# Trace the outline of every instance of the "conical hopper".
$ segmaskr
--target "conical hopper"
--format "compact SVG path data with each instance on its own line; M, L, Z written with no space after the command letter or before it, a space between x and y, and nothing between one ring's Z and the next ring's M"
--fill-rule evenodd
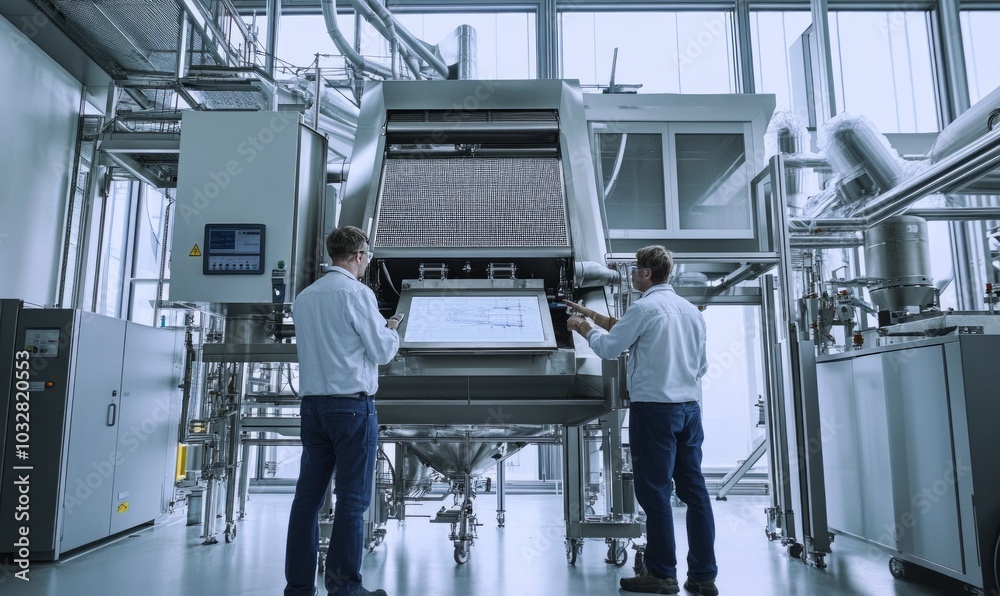
M500 459L514 453L535 439L549 435L554 432L551 427L520 425L505 427L474 427L462 426L432 427L424 426L394 427L382 430L383 439L400 441L425 464L448 478L460 478L467 474L474 477L484 474Z

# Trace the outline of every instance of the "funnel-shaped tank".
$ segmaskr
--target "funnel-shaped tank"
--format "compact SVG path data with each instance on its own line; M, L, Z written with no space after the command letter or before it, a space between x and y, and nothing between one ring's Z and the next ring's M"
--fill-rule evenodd
M466 426L440 427L412 426L387 428L381 434L384 439L400 441L425 464L448 478L459 478L465 475L479 476L489 471L499 459L512 454L534 440L555 433L548 426L513 425L506 427L470 427Z

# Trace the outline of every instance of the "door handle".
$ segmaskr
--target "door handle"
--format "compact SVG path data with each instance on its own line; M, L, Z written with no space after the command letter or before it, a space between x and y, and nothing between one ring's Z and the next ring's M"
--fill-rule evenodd
M109 404L107 420L107 426L114 426L116 422L116 413L117 407L115 403Z

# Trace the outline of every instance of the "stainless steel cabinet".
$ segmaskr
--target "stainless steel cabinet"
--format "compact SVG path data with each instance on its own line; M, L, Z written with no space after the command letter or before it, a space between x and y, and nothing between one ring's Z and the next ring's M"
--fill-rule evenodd
M892 556L939 571L988 592L998 587L993 567L1000 527L1000 458L996 457L996 421L1000 419L1000 401L995 393L1000 385L1000 367L996 366L995 355L1000 349L1000 336L965 335L880 347L820 358L817 366L829 524L836 532L885 547Z

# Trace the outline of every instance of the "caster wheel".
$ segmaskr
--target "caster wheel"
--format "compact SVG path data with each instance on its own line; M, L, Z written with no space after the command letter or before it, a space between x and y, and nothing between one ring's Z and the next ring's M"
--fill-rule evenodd
M578 559L579 554L582 549L582 539L572 539L567 542L567 560L570 565L575 565Z
M463 545L459 545L455 547L454 554L454 559L456 563L460 565L464 564L468 561L469 557L469 549Z
M906 579L910 571L906 562L898 558L894 557L889 559L889 569L892 576L897 579Z
M609 545L607 556L605 560L606 563L615 565L617 567L622 567L627 563L628 555L625 545L620 542L621 541L614 540Z
M644 552L637 552L635 558L633 566L634 571L636 576L646 575L647 571L644 560Z
M503 513L498 513L496 518L497 520L498 527L504 527L505 525L505 514Z
M803 546L797 543L791 543L787 548L788 555L793 558L801 558L804 551Z

